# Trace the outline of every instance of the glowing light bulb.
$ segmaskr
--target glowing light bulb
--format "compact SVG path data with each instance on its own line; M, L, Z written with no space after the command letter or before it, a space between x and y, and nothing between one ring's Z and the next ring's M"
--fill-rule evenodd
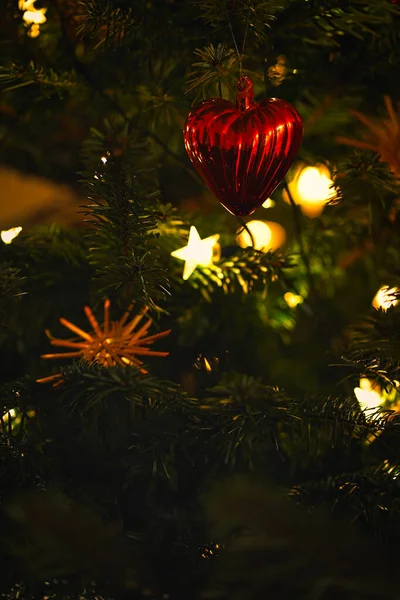
M300 206L303 213L312 218L319 216L322 212L327 202L336 196L336 192L332 185L333 183L329 169L324 165L307 166L300 169L295 177L289 184L289 190L293 198L294 202ZM283 196L286 202L291 202L285 189Z
M45 13L47 9L43 8L44 9L34 10L28 10L24 12L23 19L24 20L26 24L30 25L31 24L41 24L45 23L47 19L46 18Z
M268 198L262 205L262 207L266 209L271 208L275 206L275 202L270 198Z
M291 292L286 292L284 295L284 299L289 307L294 309L297 305L302 303L303 301L303 297L299 295L295 294Z
M399 303L399 299L397 296L400 291L397 287L391 288L388 286L382 286L375 296L372 302L373 307L378 310L380 309L386 312L390 307L395 306Z
M281 247L285 244L286 240L286 231L279 223L270 221L265 221L266 225L269 227L271 234L271 238L269 244L269 250L274 251Z
M0 237L5 244L10 244L12 241L14 239L19 235L22 230L22 227L15 227L8 230L5 230L1 231Z
M266 252L270 250L275 250L283 245L286 240L286 233L283 227L277 223L268 221L252 220L247 223L246 225L252 236L254 241L254 248L259 251ZM240 247L244 248L252 246L252 239L248 232L244 229L240 228L237 233L237 241Z
M360 378L359 387L354 388L354 393L363 411L364 410L371 410L377 407L383 403L384 399L381 395L381 391L380 387L376 382L372 382L367 378Z
M28 32L28 36L32 38L35 38L39 36L40 34L40 28L38 24L32 24L31 27Z
M45 14L47 12L47 8L36 8L35 5L36 0L19 0L18 6L20 10L24 12L22 18L26 26L30 26L28 32L28 36L32 38L38 37L40 33L40 28L39 26L47 21Z
M16 414L17 414L15 409L10 409L2 415L2 420L6 422L7 421L10 419L11 419L15 418Z
M271 231L267 224L263 221L257 220L252 220L246 224L247 228L250 232L251 236L247 230L240 228L237 233L237 241L240 247L245 248L252 245L254 241L254 249L262 251L267 251L271 240Z

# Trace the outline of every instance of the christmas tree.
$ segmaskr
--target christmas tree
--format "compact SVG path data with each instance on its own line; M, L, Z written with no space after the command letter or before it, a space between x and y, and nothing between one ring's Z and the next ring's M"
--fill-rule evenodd
M1 598L28 600L54 598L238 599L398 599L396 564L400 538L400 308L400 104L400 5L390 0L7 0L3 9L0 82L1 89L0 318L1 349L0 466Z

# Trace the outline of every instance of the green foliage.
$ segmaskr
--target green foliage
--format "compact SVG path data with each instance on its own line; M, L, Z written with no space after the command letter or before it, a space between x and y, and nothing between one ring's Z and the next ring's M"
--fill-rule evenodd
M41 93L49 96L54 93L59 95L60 97L66 92L76 91L76 74L72 71L67 71L64 73L56 72L52 69L46 69L31 62L27 66L23 65L11 64L0 68L0 84L4 92L9 92L32 85L40 86Z
M11 299L20 296L25 292L22 291L23 279L20 275L20 269L17 268L6 262L2 262L0 265L0 314L2 322L4 323L4 318L7 317L7 307L9 304Z
M203 17L210 26L215 27L226 27L228 19L231 19L233 23L241 25L244 32L247 28L258 37L265 37L273 22L276 18L275 16L282 8L282 2L278 0L195 0L194 4L200 8Z
M237 464L250 469L267 457L271 450L280 451L279 429L289 427L293 417L289 409L289 400L285 393L277 389L266 386L255 378L244 376L226 376L217 386L208 392L206 402L202 408L219 417L221 423L218 438L221 442L216 446L224 462L232 468Z
M397 506L399 502L399 492L396 480L398 476L398 466L387 461L379 466L372 466L359 472L342 474L315 482L309 482L295 487L292 491L292 496L298 502L304 505L310 502L329 507L329 509L342 516L347 515L354 521L365 520L372 529L377 541L388 543L391 537L391 529L387 527L387 518L392 521L390 527L397 527ZM398 430L399 422L392 419L387 423L387 429Z
M389 386L396 387L400 372L400 348L397 336L392 334L399 329L400 310L396 307L386 310L375 311L352 329L349 333L348 351L345 355L346 365L352 372L375 380L385 387ZM393 302L397 302L398 292L393 292Z
M190 78L188 82L187 94L199 89L203 90L203 94L214 95L219 94L222 98L224 89L232 93L238 77L236 66L238 62L238 58L236 52L231 49L225 48L223 44L220 44L215 48L212 44L204 49L197 49L193 52L200 60L192 64L192 70L189 74Z
M89 38L94 37L100 30L102 34L94 49L96 49L102 46L109 48L116 48L122 43L132 43L133 36L137 27L135 11L127 6L117 6L116 3L105 0L91 0L87 2L79 2L80 7L85 12L78 28L78 34L84 38Z
M88 222L95 227L95 233L90 235L90 252L89 259L95 270L98 289L101 294L108 293L118 290L124 296L138 298L148 306L154 308L157 302L168 294L168 284L158 258L158 249L154 242L157 219L159 213L157 191L143 191L128 167L126 155L122 158L115 154L115 149L105 136L94 130L92 136L85 145L85 162L84 183L90 195L88 198L91 203L85 209ZM134 147L135 152L140 152L141 145L136 143ZM129 137L125 141L129 145Z
M10 599L95 598L207 598L395 599L398 594L395 569L387 568L400 543L398 475L400 451L398 405L400 310L370 311L371 300L381 285L398 286L399 240L399 181L377 153L345 151L339 136L363 137L363 131L350 109L378 115L384 94L398 99L399 7L389 0L191 0L91 0L87 2L50 2L39 38L30 38L14 4L4 17L0 85L3 90L0 153L2 162L83 188L82 222L75 230L56 225L32 227L22 222L18 193L11 198L24 231L10 244L1 246L0 293L0 532L1 595ZM240 69L254 81L257 100L266 96L266 87L279 83L279 94L298 108L306 125L301 161L330 165L338 196L313 220L283 201L280 187L273 194L273 206L251 217L282 223L288 236L284 250L264 253L236 246L237 223L204 188L185 154L181 132L191 99L222 96L233 101ZM52 368L39 357L50 349L44 330L57 334L61 315L88 331L82 307L89 304L96 309L109 295L117 312L135 302L135 310L147 305L157 317L154 330L173 329L159 350L169 350L168 358L149 357L146 375L133 367L54 361ZM208 266L198 266L187 282L182 280L182 263L171 258L171 252L184 244L192 223L205 235L220 233L221 256ZM383 407L365 412L353 393L362 376L381 384ZM49 372L62 373L60 385L36 383Z
M227 258L223 258L214 264L207 267L198 268L189 280L190 285L202 295L207 301L211 302L213 292L220 289L226 294L233 293L239 289L245 294L265 290L268 284L277 280L284 269L288 267L288 264L279 252L272 252L264 253L249 248L239 251Z

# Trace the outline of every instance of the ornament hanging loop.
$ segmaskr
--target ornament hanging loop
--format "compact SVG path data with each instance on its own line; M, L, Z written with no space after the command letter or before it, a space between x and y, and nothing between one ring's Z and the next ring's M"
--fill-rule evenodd
M254 102L254 89L252 81L246 76L239 78L236 88L237 86L236 104L237 108L242 112L246 111Z
M228 5L228 0L226 0L225 7L229 26L235 48L238 57L239 67L239 75L242 79L243 71L243 59L244 53L247 37L249 27L250 19L251 6L249 3L249 8L247 17L246 22L246 28L244 36L242 48L240 53L233 29L231 21L230 16Z

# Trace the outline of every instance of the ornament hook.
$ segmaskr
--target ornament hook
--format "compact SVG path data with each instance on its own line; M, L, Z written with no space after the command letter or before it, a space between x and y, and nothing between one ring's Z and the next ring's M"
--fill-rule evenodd
M238 80L237 85L237 90L236 103L239 110L243 112L250 108L250 107L254 102L254 89L253 84L250 78L245 75Z

